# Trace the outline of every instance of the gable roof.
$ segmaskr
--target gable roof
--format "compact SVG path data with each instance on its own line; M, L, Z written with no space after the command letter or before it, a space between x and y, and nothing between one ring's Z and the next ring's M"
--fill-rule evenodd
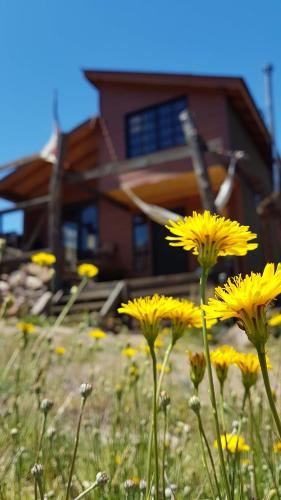
M107 84L114 85L165 86L171 86L185 88L189 91L193 89L200 90L218 90L225 94L234 108L238 113L258 145L261 145L261 141L264 144L263 151L267 159L271 141L269 132L246 83L242 77L233 76L201 75L173 73L157 73L143 72L121 71L108 71L89 69L84 69L83 72L87 80L100 91Z

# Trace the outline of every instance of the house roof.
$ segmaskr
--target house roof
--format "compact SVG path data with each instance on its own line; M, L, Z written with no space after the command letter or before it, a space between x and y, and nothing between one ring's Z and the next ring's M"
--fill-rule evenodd
M52 161L43 156L38 152L15 161L0 165L0 172L7 170L8 174L0 180L0 196L16 202L33 198L35 196L43 196L48 194L49 184L52 167ZM98 117L93 117L80 124L69 132L64 166L64 170L72 172L82 171L87 168L94 167L96 158L97 144L96 136L93 132L99 121Z
M170 86L186 88L187 90L198 89L220 90L226 95L234 108L238 113L266 158L268 161L271 140L269 132L251 94L251 93L245 81L242 77L232 76L196 75L191 74L165 73L132 72L124 71L105 71L90 69L83 70L86 79L94 86L100 90L106 85L130 85L151 86L155 85L160 86Z

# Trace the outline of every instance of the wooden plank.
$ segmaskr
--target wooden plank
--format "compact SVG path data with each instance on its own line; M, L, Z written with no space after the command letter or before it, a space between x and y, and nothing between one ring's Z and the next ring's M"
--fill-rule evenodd
M75 174L69 173L65 174L69 182L76 183L108 176L113 175L119 175L119 174L136 170L148 168L152 166L179 160L192 156L192 150L191 146L187 145L163 151L161 151L135 158L122 161L111 162L104 165L92 168L86 171ZM216 152L221 148L221 139L215 139L207 143L209 150Z
M80 312L95 311L99 311L102 307L104 303L104 301L90 301L92 302L80 303L75 303L72 307L69 314ZM64 305L60 305L59 304L52 306L52 310L51 308L52 313L56 314L60 313Z
M101 317L105 317L109 312L113 310L116 305L120 300L121 296L125 301L126 283L124 280L122 280L118 282L108 298L103 305L100 311L100 315Z
M0 216L20 210L27 210L49 203L50 199L50 195L45 195L47 196L43 196L20 202L16 204L12 207L1 210L0 211Z
M153 276L138 278L129 279L128 284L129 292L135 290L143 288L143 289L155 287L156 288L163 286L182 284L189 283L198 283L199 279L198 273L194 272L187 273L183 273L167 275Z
M58 153L57 160L54 164L49 186L49 192L50 196L48 220L48 245L56 258L55 269L55 276L53 284L55 291L61 288L62 283L63 263L63 252L62 229L62 183L65 151L66 147L67 135L62 133L61 133L58 140Z
M98 289L89 291L85 291L80 294L76 301L78 303L85 302L98 299L100 300L103 299L107 299L111 292L111 290L102 288L104 289ZM65 303L69 301L70 295L66 294L61 298L60 303Z

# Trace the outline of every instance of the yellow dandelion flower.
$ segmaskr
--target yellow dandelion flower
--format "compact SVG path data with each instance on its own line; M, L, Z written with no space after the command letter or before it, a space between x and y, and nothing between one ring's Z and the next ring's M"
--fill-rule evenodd
M197 390L199 385L202 381L204 377L206 366L206 359L204 353L200 352L193 353L189 351L188 354L190 366L190 377L193 384L196 390Z
M139 321L142 332L148 343L153 345L159 333L160 321L168 316L169 312L175 307L173 298L162 296L156 294L152 296L142 297L132 300L134 301L129 300L127 304L123 303L121 307L117 310L121 314L126 314L135 318Z
M115 464L117 465L121 465L123 460L122 459L122 455L118 454L116 454L115 457Z
M139 377L139 371L138 367L136 363L132 363L130 367L129 368L128 372L130 377L133 381L137 381Z
M276 442L273 446L273 451L276 453L281 453L281 441Z
M22 322L18 322L16 326L17 326L18 330L25 335L28 334L34 333L35 332L35 328L34 324L27 322L20 321Z
M252 353L237 353L234 364L240 369L242 377L242 381L245 388L248 389L256 384L261 369L258 356ZM267 356L266 360L267 364L267 368L272 368L269 360Z
M235 363L236 357L236 352L231 346L225 345L221 347L214 350L210 353L211 361L216 371L217 376L219 381L222 386L226 379L228 373L228 369L230 365Z
M276 314L273 316L268 320L268 324L272 327L279 326L281 323L281 313L277 314Z
M57 346L54 348L54 352L59 355L61 356L65 354L66 350L63 346Z
M169 334L171 330L169 327L164 327L160 330L159 335L161 336L165 336L169 335Z
M161 363L157 363L156 366L157 371L160 372L161 372L163 368L163 364ZM169 373L171 372L171 368L167 366L165 366L164 371L164 373Z
M194 212L192 216L185 217L175 222L170 220L166 228L175 236L166 236L172 246L182 246L184 250L191 250L194 255L198 256L198 262L203 267L210 268L215 265L219 256L235 255L240 256L246 255L248 251L256 249L258 245L255 243L248 243L252 240L256 238L256 235L250 231L248 226L243 226L236 222L217 215L212 215L208 210L202 214Z
M179 338L183 335L185 330L188 328L202 328L202 310L192 302L186 299L174 299L175 308L170 311L168 316L171 321L172 325L172 342L175 344ZM210 327L217 322L213 319L206 318L207 323L207 327Z
M122 355L128 358L132 358L137 355L138 350L130 346L127 346L121 351Z
M221 440L222 448L233 454L237 452L246 452L250 450L250 449L249 445L245 442L244 438L235 434L225 434L220 436ZM218 443L216 439L214 442L214 447L218 449Z
M155 340L154 347L159 349L159 348L163 347L164 344L162 339L161 338L159 334L158 336Z
M107 337L107 333L100 329L96 328L97 329L94 329L89 332L88 333L89 336L98 340L101 339L105 338Z
M77 273L82 277L93 278L98 274L99 270L95 265L87 263L86 263L79 265L77 268Z
M276 266L271 263L265 266L263 273L252 273L244 278L240 275L228 280L224 286L215 288L215 298L210 298L207 306L202 306L210 318L215 318L223 320L234 317L238 319L238 324L246 333L250 341L258 348L262 350L269 336L269 332L268 323L266 319L266 310L269 305L281 292L281 263Z
M45 252L41 252L34 254L31 258L32 262L40 266L45 266L49 267L53 265L56 261L56 257L53 254Z

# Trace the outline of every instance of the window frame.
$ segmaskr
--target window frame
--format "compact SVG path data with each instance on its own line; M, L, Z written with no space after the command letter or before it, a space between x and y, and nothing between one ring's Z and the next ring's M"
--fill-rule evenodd
M171 142L171 144L165 146L161 145L161 139L163 142L163 131L164 129L161 123L164 119L160 117L161 108L172 106L172 105L183 100L188 107L188 96L182 95L177 97L142 108L136 111L130 112L125 115L125 126L126 148L126 158L134 158L145 155L183 145L185 144L185 139L182 131L182 143L175 140L177 135L176 128L176 124L173 120L169 128L171 131L167 136ZM151 132L151 136L155 135L155 149L148 151L144 151L144 142L143 137L147 134L143 133L141 135L140 153L134 154L132 152L132 135L130 132L130 121L135 117L141 117L151 111L154 113L154 125ZM171 108L167 116L168 116L170 120L173 113Z

